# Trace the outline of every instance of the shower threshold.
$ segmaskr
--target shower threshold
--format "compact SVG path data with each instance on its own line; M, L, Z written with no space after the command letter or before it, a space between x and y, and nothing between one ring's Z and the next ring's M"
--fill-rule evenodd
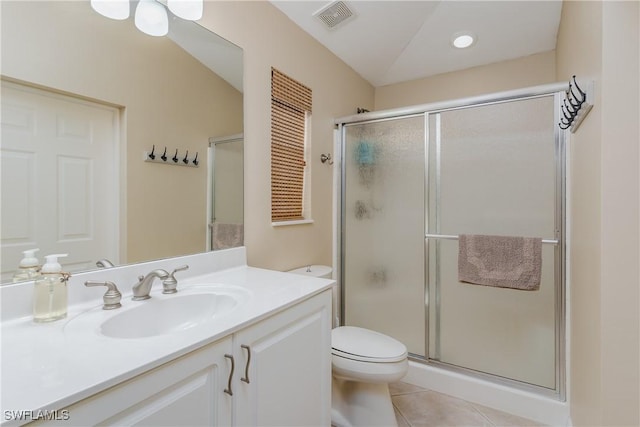
M419 355L409 354L409 369L406 377L402 381L421 387L519 416L537 421L549 425L556 425L560 426L569 425L569 406L562 395L555 390L453 365L434 360L429 360Z

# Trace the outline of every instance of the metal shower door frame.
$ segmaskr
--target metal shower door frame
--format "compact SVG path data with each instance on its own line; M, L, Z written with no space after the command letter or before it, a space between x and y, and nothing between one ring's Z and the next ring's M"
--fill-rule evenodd
M458 367L429 358L429 323L431 309L439 310L438 291L434 301L430 301L429 288L430 266L429 252L430 244L439 245L438 240L430 243L429 216L430 188L429 184L430 170L430 116L449 111L550 96L554 97L554 118L559 121L562 98L569 88L568 83L558 83L461 99L377 112L359 114L334 120L340 136L339 144L341 169L340 174L339 195L340 210L337 243L339 264L338 279L340 286L340 324L344 325L345 311L345 295L344 276L345 265L346 171L346 126L354 124L364 124L387 120L423 115L425 128L424 141L425 158L424 231L425 236L424 253L425 264L424 281L425 309L425 356L410 354L409 358L413 361L429 364L450 371L459 372L474 378L484 379L499 384L564 401L566 397L566 263L565 255L566 225L566 132L554 126L556 179L555 188L555 240L559 241L555 246L554 259L555 305L555 388L551 389L470 369ZM436 180L440 172L436 169Z

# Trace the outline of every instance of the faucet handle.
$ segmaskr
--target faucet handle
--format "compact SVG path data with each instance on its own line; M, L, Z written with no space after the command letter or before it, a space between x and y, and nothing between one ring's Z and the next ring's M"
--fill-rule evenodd
M190 267L187 265L183 265L173 270L166 279L163 280L163 294L172 294L177 292L177 285L178 283L174 275L177 272L186 270Z
M101 259L96 262L96 266L100 268L110 268L114 267L114 264L112 262L107 259Z
M107 287L107 290L103 297L103 309L106 310L116 309L122 307L120 302L122 296L114 282L107 281L103 282L91 281L87 281L84 283L86 287L105 286Z

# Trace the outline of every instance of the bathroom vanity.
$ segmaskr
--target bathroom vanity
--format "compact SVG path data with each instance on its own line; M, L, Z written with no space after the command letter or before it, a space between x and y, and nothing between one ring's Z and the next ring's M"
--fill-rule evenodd
M88 291L94 298L71 301L68 319L46 324L34 324L28 315L18 316L19 308L8 308L8 298L26 297L27 293L11 285L2 287L2 425L22 425L34 420L45 425L244 425L330 425L331 389L330 333L331 327L331 291L334 281L248 267L244 263L244 247L113 269L76 275L70 282L70 295ZM190 275L179 278L178 294L162 295L160 281L155 282L149 301L133 301L124 281L135 282L136 274L156 268L170 268L181 263L190 264ZM101 292L87 289L81 283L97 276L117 282L123 295L121 310L102 310Z

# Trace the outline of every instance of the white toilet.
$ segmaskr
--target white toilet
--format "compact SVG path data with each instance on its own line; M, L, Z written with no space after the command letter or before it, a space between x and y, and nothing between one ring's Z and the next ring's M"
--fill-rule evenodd
M350 326L343 326L332 329L332 412L331 416L332 426L341 427L397 426L395 415L387 384L401 380L408 371L407 350L405 345L391 337L371 330ZM312 265L289 271L293 273L325 278L330 278L332 271L330 266ZM334 299L334 309L338 307Z
M332 425L337 427L366 426L397 426L388 386L389 383L398 381L406 375L408 367L406 346L393 338L377 332L357 327L344 326L332 329Z

